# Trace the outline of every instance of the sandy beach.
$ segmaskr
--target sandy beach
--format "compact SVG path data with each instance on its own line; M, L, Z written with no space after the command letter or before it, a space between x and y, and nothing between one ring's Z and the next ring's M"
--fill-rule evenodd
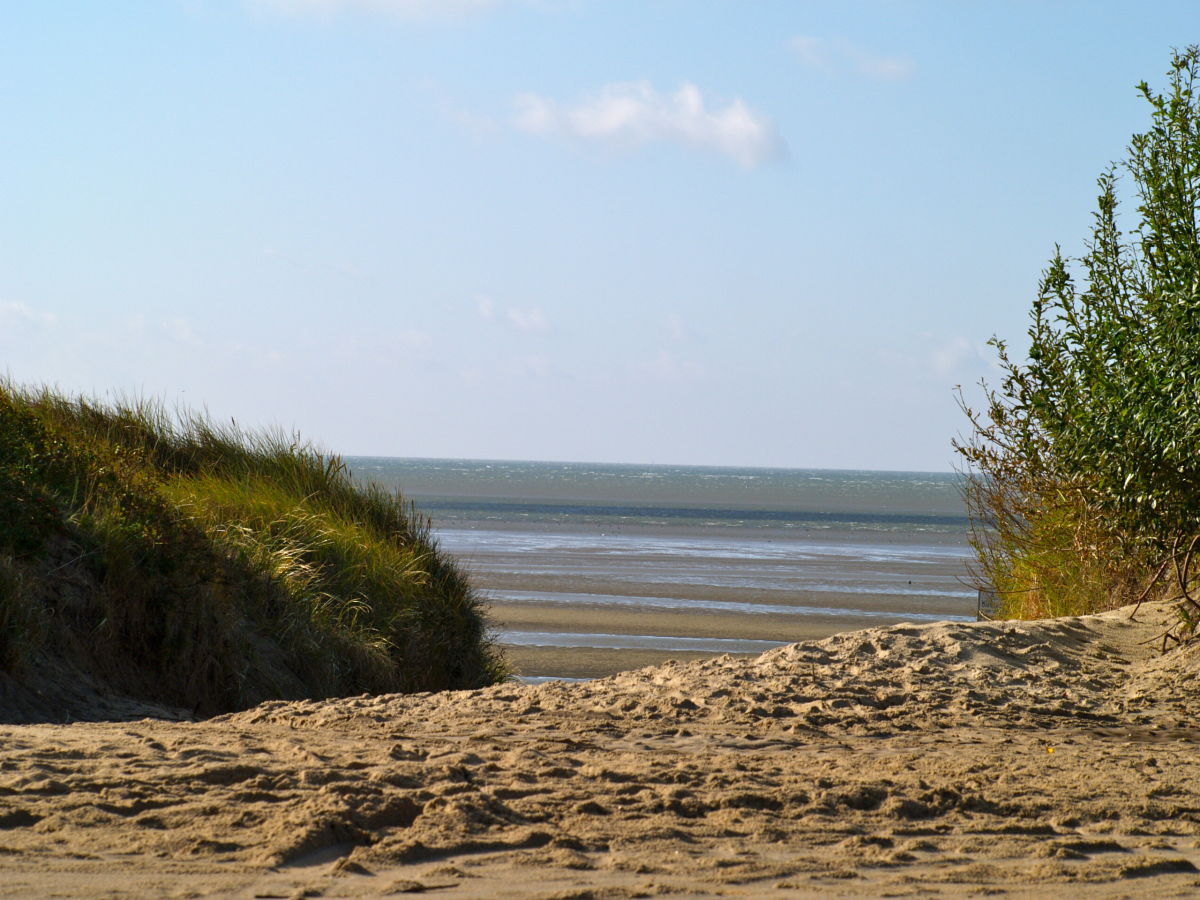
M245 712L197 722L133 718L150 710L110 697L105 712L130 721L0 726L0 894L10 897L373 897L425 892L441 897L624 898L664 895L695 897L1064 895L1184 897L1200 891L1200 730L1193 724L1200 657L1188 650L1160 655L1154 641L1170 621L1170 611L1152 606L1130 621L1128 611L1034 623L948 623L874 628L783 647L753 658L726 657L667 664L580 684L506 685L470 692L265 704ZM37 714L36 696L3 684L8 716Z

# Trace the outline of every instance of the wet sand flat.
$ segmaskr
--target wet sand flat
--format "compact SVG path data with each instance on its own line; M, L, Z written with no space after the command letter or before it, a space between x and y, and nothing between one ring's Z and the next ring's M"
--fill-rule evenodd
M616 610L587 606L541 605L497 602L493 606L493 619L502 625L501 642L505 641L504 632L546 633L546 644L531 646L506 645L506 652L518 673L535 676L547 673L568 677L601 677L670 660L692 660L715 656L724 642L737 640L787 642L816 639L861 626L861 620L834 617L808 618L797 616L646 610ZM709 638L714 642L714 649L693 649L681 641L668 648L640 647L566 647L553 645L555 631L617 638L607 643L621 643L621 637L650 636L679 636L689 640ZM767 648L761 648L732 655L752 656Z
M870 535L853 544L845 538L741 539L724 544L705 532L674 531L616 538L546 532L491 531L451 533L450 546L465 557L474 582L488 599L494 627L522 676L612 675L631 666L696 657L695 638L712 638L708 652L760 652L766 645L737 648L730 641L788 642L814 639L857 628L908 621L961 620L974 617L974 594L964 583L966 570L960 538L926 546L911 536ZM570 647L554 647L546 634L603 635L590 650L586 667L576 663ZM615 635L685 638L671 646L648 647L645 641L627 641L628 647L613 646ZM541 632L543 644L535 647L509 639L513 632ZM612 654L604 664L598 651L608 649Z
M833 617L816 620L796 616L774 615L748 616L730 613L610 610L584 606L566 608L528 604L504 604L494 605L493 618L503 624L503 631L523 631L607 634L637 636L677 636L688 639L710 639L717 648L723 640L766 641L785 643L828 637L832 634L861 627L861 620ZM686 642L681 642L679 649L686 648Z

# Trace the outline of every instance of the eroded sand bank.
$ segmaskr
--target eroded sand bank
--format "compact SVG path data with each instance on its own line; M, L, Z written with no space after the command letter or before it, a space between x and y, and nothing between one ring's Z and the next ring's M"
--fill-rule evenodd
M636 671L589 683L510 686L444 695L366 697L315 703L275 703L204 722L161 721L0 726L0 895L125 896L359 897L428 892L437 897L567 897L957 896L1003 892L1024 896L1193 896L1200 891L1200 730L1193 726L1200 693L1200 656L1187 650L1160 656L1152 645L1170 618L1166 609L1147 608L1131 623L1127 611L1038 623L904 625L853 632L775 650L754 658L701 660Z

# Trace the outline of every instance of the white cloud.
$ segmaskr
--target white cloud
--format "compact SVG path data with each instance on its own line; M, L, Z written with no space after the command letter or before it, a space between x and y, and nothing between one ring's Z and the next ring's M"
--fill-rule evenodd
M386 15L405 20L458 19L489 10L498 5L501 0L249 0L253 5L292 15L329 16L348 11L355 11Z
M366 280L366 275L359 266L351 262L330 260L287 252L272 247L268 247L262 251L263 256L280 262L297 270L324 274L331 273L358 281Z
M424 331L413 329L402 329L392 334L392 342L395 347L411 350L428 350L434 343L432 335Z
M161 323L162 330L176 343L197 347L202 344L199 334L190 322L185 317L175 317Z
M680 343L688 339L690 332L690 327L683 317L678 314L671 313L667 316L665 323L670 340L674 343Z
M502 319L509 327L524 333L539 333L551 331L551 324L549 318L541 307L509 307L504 308ZM476 295L476 309L480 318L486 321L498 321L499 312L494 299L487 295Z
M53 314L32 309L24 303L9 301L0 303L0 328L7 329L14 329L20 326L51 326L57 323L57 317Z
M510 324L519 331L530 333L544 332L549 330L550 324L543 310L537 307L523 308L515 308L511 307L506 310L506 316Z
M501 126L495 119L489 116L476 113L461 106L456 106L446 102L440 102L438 106L443 118L456 126L465 134L477 140L485 140L493 136L500 130Z
M790 46L800 60L809 67L833 74L848 69L861 76L877 80L896 81L907 79L916 73L916 64L912 59L904 56L887 56L875 54L845 40L832 40L799 34L791 39Z
M524 374L537 378L548 378L552 373L553 367L549 359L544 356L531 356L523 359L520 364Z
M704 370L699 364L691 360L681 358L667 349L660 349L655 357L634 364L630 367L633 374L660 382L681 383L696 381L703 376Z
M748 107L740 98L710 106L697 86L686 82L674 93L662 94L646 81L607 84L597 93L571 106L563 106L538 94L528 93L517 97L514 124L518 129L537 135L560 136L624 147L635 147L654 142L672 142L713 151L731 158L747 169L787 156L787 148L772 119Z
M986 343L975 341L963 336L956 336L937 344L929 353L928 360L935 373L943 377L959 372L970 362L972 368L978 368L979 364L991 364L992 358Z

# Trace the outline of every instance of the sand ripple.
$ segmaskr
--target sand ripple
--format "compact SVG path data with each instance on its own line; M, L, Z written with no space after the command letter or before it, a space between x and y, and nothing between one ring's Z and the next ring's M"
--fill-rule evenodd
M1131 622L1125 612L1037 623L946 623L875 628L779 648L752 659L726 657L650 668L582 684L507 685L467 692L268 704L204 722L155 721L0 726L0 892L6 896L77 895L381 896L431 890L444 897L826 896L959 895L1000 890L1059 897L1086 884L1089 896L1190 896L1200 889L1200 763L1194 719L1200 659L1190 650L1159 656L1147 643L1164 629L1169 612L1152 607Z

